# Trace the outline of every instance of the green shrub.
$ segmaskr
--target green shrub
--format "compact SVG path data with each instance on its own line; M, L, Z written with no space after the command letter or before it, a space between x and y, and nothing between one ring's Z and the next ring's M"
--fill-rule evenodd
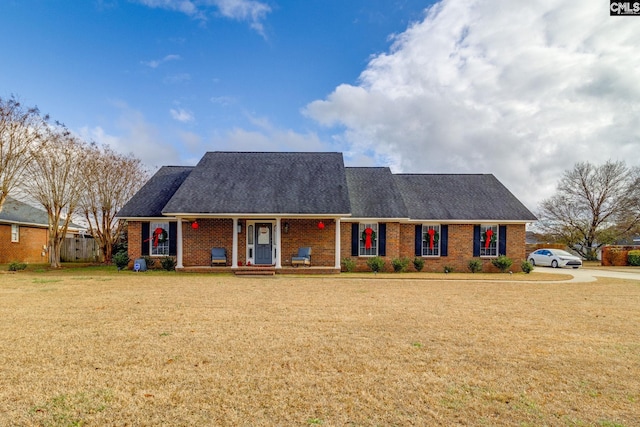
M410 262L409 258L403 257L405 258L396 258L391 261L394 270L394 272L405 272Z
M166 256L162 258L161 259L161 265L163 269L167 271L171 271L175 270L176 262L174 258L172 257Z
M479 259L473 259L468 262L468 268L472 273L476 273L481 271L482 269L482 261Z
M27 264L26 263L18 262L11 262L9 265L8 270L11 271L16 271L25 270L27 266Z
M113 262L116 266L119 271L127 267L130 260L127 252L123 251L121 251L112 256L112 260Z
M154 267L156 259L150 256L144 256L143 258L145 261L147 269L151 269Z
M534 266L529 261L524 260L521 264L521 269L524 273L529 274L532 270L533 272Z
M445 265L444 268L444 273L449 273L454 272L454 268L450 266Z
M385 261L380 257L376 256L371 258L370 258L366 261L367 265L372 271L376 273L384 270Z
M416 271L420 271L424 268L425 262L425 261L423 258L419 257L415 257L413 261L414 269L415 267Z
M496 267L503 273L507 271L512 265L513 261L505 255L501 255L491 260L491 263Z
M628 264L632 266L640 266L640 250L630 250L628 253L627 257L628 261Z
M343 269L347 272L351 272L355 271L356 263L353 259L349 258L343 258L342 261L342 265Z

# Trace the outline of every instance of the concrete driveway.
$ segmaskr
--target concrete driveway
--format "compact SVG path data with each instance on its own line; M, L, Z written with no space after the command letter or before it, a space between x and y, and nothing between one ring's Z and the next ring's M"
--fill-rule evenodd
M612 269L600 269L585 267L574 269L564 268L560 269L556 269L549 267L541 267L539 266L534 268L534 272L554 274L568 274L573 275L573 279L568 280L564 280L561 282L588 282L595 281L597 277L610 277L623 279L636 280L640 282L640 269L635 269L631 271L623 271Z

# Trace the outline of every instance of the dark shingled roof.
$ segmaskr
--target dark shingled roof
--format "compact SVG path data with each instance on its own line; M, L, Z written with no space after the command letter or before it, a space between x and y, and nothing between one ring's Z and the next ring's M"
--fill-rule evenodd
M285 213L294 214L324 214L345 215L351 212L342 155L341 153L322 153L208 152L201 160L162 211L167 214L201 213L206 214L248 213L263 214Z
M492 174L396 174L394 178L407 207L410 219L429 220L488 220L535 221L536 217L505 187Z
M43 208L35 207L10 197L6 198L2 211L0 213L0 223L14 223L20 225L26 225L38 227L48 227L48 214ZM70 222L68 225L70 231L81 230L86 227ZM64 221L62 218L59 223L61 227L64 223Z
M351 203L352 215L355 218L408 218L408 213L403 200L394 180L391 170L387 167L346 167L346 174Z
M125 205L118 213L117 216L122 218L135 217L161 217L163 208L195 167L175 166L162 166L146 183Z
M30 224L44 226L48 226L48 214L43 210L32 206L28 204L9 197L7 197L0 213L0 222L15 223Z

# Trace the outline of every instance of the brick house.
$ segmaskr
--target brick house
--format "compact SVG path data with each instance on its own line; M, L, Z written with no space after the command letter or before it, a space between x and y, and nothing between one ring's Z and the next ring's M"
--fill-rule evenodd
M47 254L45 250L48 242L48 220L46 212L12 198L8 197L0 214L0 264L15 262L40 263L47 262Z
M48 215L44 210L12 198L8 196L0 214L0 264L14 262L37 263L48 263ZM72 222L68 226L66 238L83 234L83 227ZM63 241L63 250L65 245Z
M424 271L442 271L445 265L466 272L468 261L474 258L483 260L483 271L492 271L491 259L503 254L513 259L516 271L525 256L525 226L537 218L491 174L393 174L388 167L345 167L341 153L295 153L209 152L193 167L163 166L120 211L118 217L128 222L129 256L132 260L145 256L175 256L177 271L212 268L236 271L265 267L281 274L298 270L291 268L291 259L300 247L312 247L312 266L308 271L339 273L342 259L349 258L356 262L356 270L369 271L365 261L372 256L381 256L386 262L386 269L391 270L391 259L422 257L425 261ZM226 248L227 267L211 267L211 249L215 247Z

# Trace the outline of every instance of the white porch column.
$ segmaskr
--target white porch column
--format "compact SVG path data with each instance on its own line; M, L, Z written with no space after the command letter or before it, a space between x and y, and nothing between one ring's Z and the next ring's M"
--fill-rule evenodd
M335 232L335 268L340 270L341 266L341 259L340 255L341 249L341 222L340 218L336 218L335 223L336 221Z
M282 268L281 259L282 252L281 245L281 218L277 217L279 218L276 218L276 259L275 268L278 269Z
M232 230L233 228L232 249L232 268L237 268L238 266L238 231L237 233L238 225L238 218L234 217L233 220L233 225Z
M181 218L177 218L177 226L176 247L177 251L176 256L176 268L180 269L183 268L183 239L182 222Z

